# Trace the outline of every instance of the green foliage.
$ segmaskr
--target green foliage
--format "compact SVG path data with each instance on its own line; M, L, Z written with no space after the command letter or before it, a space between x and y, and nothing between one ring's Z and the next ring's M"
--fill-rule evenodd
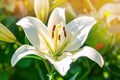
M108 30L108 27L102 23L98 22L97 21L96 26L95 24L93 28L92 28L90 33L86 41L86 44L93 47L94 48L95 48L101 52L103 54L106 52L109 47L111 43L111 36ZM102 46L99 46L100 45Z

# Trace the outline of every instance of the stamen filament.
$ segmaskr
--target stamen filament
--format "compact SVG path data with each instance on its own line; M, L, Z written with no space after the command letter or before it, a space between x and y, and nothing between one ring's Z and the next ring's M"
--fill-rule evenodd
M59 37L60 25L59 24L53 27L54 35L54 40L53 38L54 42L54 44L55 52L59 46ZM54 27L55 27L55 28L54 29Z

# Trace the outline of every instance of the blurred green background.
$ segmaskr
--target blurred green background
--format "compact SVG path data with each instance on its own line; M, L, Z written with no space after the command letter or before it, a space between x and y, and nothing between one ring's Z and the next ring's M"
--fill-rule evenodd
M99 51L102 55L104 59L105 63L103 68L100 68L97 64L85 57L79 58L75 63L74 61L71 65L71 67L67 74L63 77L59 75L59 73L54 76L55 78L55 80L120 80L120 30L116 31L113 32L115 33L110 32L111 26L107 25L105 21L106 20L100 19L102 20L98 20L97 24L95 25L94 26L90 32L88 38L83 46L86 45L88 45L94 48ZM2 41L0 41L0 80L48 80L48 78L47 73L48 73L44 64L42 61L37 59L26 57L18 62L16 66L14 68L12 67L10 62L11 60L11 58L15 51L15 50L20 46L14 43L10 43ZM21 27L16 26L16 22L20 19L25 16L35 16L33 5L34 0L0 0L0 23L1 23L7 27L15 36L20 43L24 44L29 43ZM88 1L80 0L60 0L62 1L56 0L50 0L51 8L51 9L55 7L60 6L67 1L70 4L77 15L82 14L89 14L89 7L90 7L86 2ZM102 1L96 0L90 0L93 5L96 9L97 11L105 4L111 2L111 3L115 3L115 1L111 0L100 0ZM69 21L73 19L75 17L71 17L70 15L67 15L67 21ZM54 1L56 1L56 3L51 3ZM118 20L118 23L114 23L116 24L120 24ZM117 29L120 29L120 26L118 26L119 28ZM55 71L56 73L58 72L56 71Z

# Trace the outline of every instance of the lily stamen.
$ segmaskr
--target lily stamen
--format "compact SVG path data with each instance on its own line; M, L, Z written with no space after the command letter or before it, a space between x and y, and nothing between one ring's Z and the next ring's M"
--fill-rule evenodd
M59 34L58 39L60 42L60 36Z
M54 25L52 31L52 38L54 38L54 33L56 25Z
M52 31L52 38L54 38L54 31Z
M54 25L52 31L55 31L56 25Z
M63 27L64 35L64 37L67 37L66 31L65 27Z

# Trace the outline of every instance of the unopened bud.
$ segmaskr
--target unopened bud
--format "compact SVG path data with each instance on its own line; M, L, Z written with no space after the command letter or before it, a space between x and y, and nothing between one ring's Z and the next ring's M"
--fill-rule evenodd
M35 15L36 13L37 18L38 18L45 23L47 20L47 19L49 12L49 0L35 0L34 5Z
M5 26L0 23L0 40L2 41L9 42L13 42L17 39L16 38L10 30L5 27Z

